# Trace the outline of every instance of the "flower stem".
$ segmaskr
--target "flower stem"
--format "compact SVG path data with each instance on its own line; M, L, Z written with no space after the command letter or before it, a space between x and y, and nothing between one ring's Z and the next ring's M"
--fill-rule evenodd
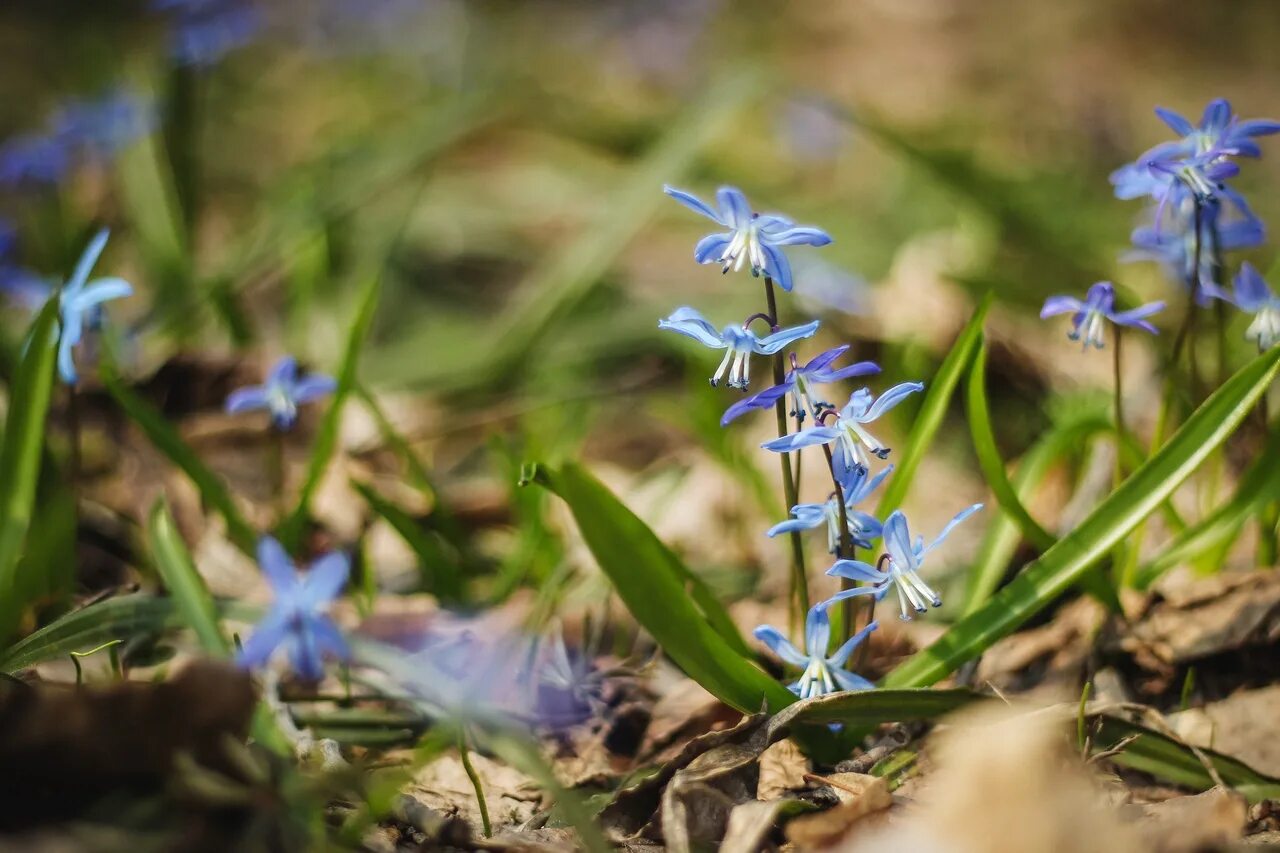
M833 455L830 446L824 444L823 449L831 476L839 517L839 530L836 559L854 559L856 550L849 531L847 511L843 489L834 471ZM842 604L838 625L833 625L833 635L837 638L852 636L856 627L854 615L854 600L846 599ZM858 582L845 578L840 579L841 592L855 587ZM839 627L844 630L834 630Z
M803 625L809 606L809 599L802 541L798 531L792 531L789 535L791 546L791 598L793 605L791 632L795 631L796 625ZM789 514L792 508L798 504L798 492L793 474L789 452L779 453L786 509L784 514ZM775 293L772 279L765 275L764 280L767 310L773 326L777 326L779 320ZM785 394L774 404L779 438L789 435ZM785 382L785 356L779 352L773 358L773 377L775 385Z
M282 519L285 511L285 436L284 431L273 426L270 430L269 457L269 469L271 480L270 486L273 500Z
M1124 441L1125 430L1123 410L1122 373L1122 335L1121 328L1117 325L1115 329L1113 351L1113 389L1114 421L1116 433L1116 448L1113 486L1118 487L1124 478L1121 449Z
M471 762L465 729L459 731L458 745L461 762L474 790L481 818L483 834L487 838L492 836L492 829L486 799L480 778Z

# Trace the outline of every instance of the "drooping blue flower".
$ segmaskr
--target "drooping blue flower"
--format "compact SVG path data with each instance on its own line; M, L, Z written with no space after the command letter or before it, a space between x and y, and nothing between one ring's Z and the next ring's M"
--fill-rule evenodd
M258 562L276 596L268 613L243 645L238 658L239 665L246 668L260 668L266 665L278 649L284 648L294 672L305 681L319 681L323 676L323 659L327 656L346 661L350 656L348 644L328 614L329 607L340 594L348 579L350 568L348 556L340 552L332 552L317 559L304 574L300 574L279 542L266 535L258 543Z
M269 372L263 385L246 387L233 391L226 400L225 409L228 413L262 410L268 411L276 428L283 430L290 429L296 423L299 407L334 392L337 386L335 378L322 374L311 374L299 378L297 362L292 356L285 356L278 360Z
M1245 339L1254 341L1260 350L1267 350L1280 339L1280 300L1270 288L1264 278L1252 264L1245 261L1233 282L1233 292L1217 291L1215 296L1229 302L1246 313L1253 314L1254 318L1245 333Z
M1044 318L1065 313L1073 313L1072 329L1068 334L1069 340L1083 340L1083 347L1087 349L1091 344L1099 349L1104 346L1103 333L1103 320L1108 320L1114 324L1142 329L1152 334L1159 332L1146 318L1164 309L1164 301L1153 302L1128 311L1118 312L1114 311L1114 286L1109 282L1098 282L1091 286L1084 301L1065 295L1050 296L1045 302L1040 315Z
M73 356L75 347L80 343L86 330L93 331L101 327L104 302L129 296L133 293L132 285L120 278L110 277L89 281L88 277L107 243L109 232L104 228L95 235L76 264L72 276L60 290L59 305L61 325L57 363L61 378L69 385L75 385L78 378Z
M982 509L981 503L972 505L955 516L931 543L926 545L921 535L912 543L906 517L900 510L894 511L884 523L882 534L887 556L888 570L882 571L865 562L854 560L839 560L827 571L827 575L863 582L869 585L839 592L824 604L829 605L835 602L863 595L874 595L878 601L886 596L890 587L896 588L900 605L900 618L909 622L913 610L917 613L925 612L928 604L938 608L942 603L941 598L919 575L925 556L940 544L955 527L974 513Z
M1239 120L1226 99L1217 99L1208 103L1198 126L1172 110L1157 108L1156 115L1180 137L1176 140L1162 143L1145 152L1138 160L1115 171L1111 176L1117 197L1126 199L1150 196L1158 202L1156 228L1160 229L1161 213L1170 202L1178 202L1183 188L1203 202L1218 197L1225 197L1234 201L1240 198L1222 183L1240 171L1231 157L1258 157L1262 152L1254 138L1280 132L1280 122L1269 120Z
M828 656L831 626L825 603L811 607L807 614L805 633L805 651L800 651L778 629L768 625L758 626L753 634L785 663L803 670L799 679L787 687L800 698L805 699L842 691L854 691L874 689L874 683L843 668L854 650L879 624L873 621L843 644L834 654Z
M263 24L261 15L252 4L243 0L152 0L151 5L154 10L165 14L170 18L169 51L176 63L200 67L214 64L227 54L251 42L258 34Z
M833 469L842 487L847 489L854 484L859 469L864 472L869 468L868 452L884 460L891 450L865 428L912 394L924 390L923 382L907 382L892 387L876 400L866 387L854 392L845 406L835 414L835 424L815 426L762 444L762 448L778 452L789 452L810 446L833 443Z
M671 330L691 338L710 348L726 350L724 358L710 381L715 387L728 370L728 387L746 390L749 385L750 354L773 355L795 341L814 335L819 327L819 321L773 332L762 338L744 326L728 325L718 332L696 309L686 306L677 309L670 317L659 321L658 328Z
M849 349L849 345L842 345L817 355L802 367L795 366L795 357L792 353L793 366L786 374L783 382L733 404L722 416L721 425L726 425L749 410L772 408L778 399L788 394L792 395L791 414L802 421L806 414L816 418L817 408L823 401L814 399L811 388L818 385L828 384L850 377L880 373L880 367L873 362L865 361L834 369L830 365Z
M786 291L792 290L793 278L790 264L781 247L789 245L825 246L831 242L830 236L816 227L795 225L791 220L780 215L754 213L742 192L734 187L722 186L717 192L718 211L687 192L664 185L666 193L689 208L728 229L727 232L711 234L699 241L694 250L695 261L702 264L719 263L726 274L730 269L739 270L748 263L752 274L768 276Z
M868 549L872 547L872 541L881 536L881 524L876 518L853 508L869 496L892 471L894 466L890 464L872 478L866 469L856 469L849 488L841 487L845 500L847 526L851 541L857 547ZM840 513L837 499L834 492L824 504L800 504L791 508L792 518L775 525L766 532L770 538L785 533L816 528L825 523L827 527L828 549L830 553L836 553L840 543Z
M1171 209L1170 223L1159 228L1154 224L1137 228L1130 237L1135 249L1121 257L1122 261L1157 261L1172 279L1184 286L1191 282L1194 288L1193 299L1203 308L1216 293L1215 268L1217 262L1214 241L1218 252L1234 251L1261 245L1265 238L1265 226L1253 215L1224 216L1224 207L1216 200L1201 207L1199 270L1193 272L1196 255L1195 208L1189 198Z

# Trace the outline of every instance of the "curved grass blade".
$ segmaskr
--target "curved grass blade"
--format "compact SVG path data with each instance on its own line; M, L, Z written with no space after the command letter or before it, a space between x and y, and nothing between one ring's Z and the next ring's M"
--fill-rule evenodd
M961 688L949 689L910 688L840 692L796 702L769 724L771 734L781 726L838 723L854 727L871 726L890 721L903 722L933 719L952 712L982 697L969 689Z
M205 465L164 416L129 388L114 372L109 364L103 363L102 380L107 390L125 412L143 431L151 442L187 475L196 486L204 503L216 510L224 518L230 540L245 553L253 557L258 535L241 514L227 488L218 476Z
M792 693L748 660L749 651L726 612L707 587L640 520L582 468L571 463L558 470L538 465L531 479L554 492L567 503L591 552L632 614L677 664L711 693L744 713L755 713L765 706L776 711L796 700Z
M967 616L988 600L998 587L1018 544L1025 537L1025 532L1010 515L1001 513L990 525L979 550L979 555L969 574L963 615ZM1020 502L1029 498L1054 463L1095 434L1109 431L1112 427L1108 420L1098 417L1056 428L1041 438L1024 454L1012 479L1011 486Z
M365 484L352 480L351 485L365 500L374 512L383 517L412 549L418 557L420 569L426 582L425 589L444 601L455 602L463 599L463 582L457 563L436 540L431 532L425 529L413 518Z
M981 343L983 324L992 300L992 293L984 296L970 321L961 332L930 384L903 451L896 461L894 475L890 477L877 509L876 516L883 519L901 506L911 485L915 472L941 426L953 394L965 370Z
M1242 479L1233 497L1201 521L1182 531L1154 558L1138 571L1135 581L1138 589L1145 589L1166 571L1180 564L1188 562L1212 549L1230 542L1249 518L1268 502L1280 497L1280 429L1275 429L1253 465Z
M977 655L1045 607L1105 555L1143 519L1156 509L1237 427L1274 378L1280 365L1280 348L1258 356L1227 381L1198 408L1164 446L1099 505L1075 530L1060 540L987 603L952 626L938 641L912 657L885 678L885 687L926 687Z
M331 460L336 447L343 408L356 383L359 358L369 331L377 305L381 279L380 273L372 273L362 289L354 318L348 332L344 353L337 379L337 388L315 438L305 477L295 508L278 530L279 540L291 551L296 550L309 517L310 501Z
M195 633L204 651L219 658L230 658L232 648L221 630L217 606L203 579L197 570L162 498L154 506L149 516L147 528L147 541L157 569L182 619Z
M27 600L21 593L17 571L32 517L45 440L47 416L52 395L58 338L59 299L56 295L43 306L32 325L10 389L9 404L0 451L0 639L9 637Z
M0 670L11 673L47 660L62 657L72 652L95 648L114 640L124 640L141 633L160 629L177 624L176 609L172 600L156 598L144 592L105 600L68 614L29 635L6 650L0 661Z

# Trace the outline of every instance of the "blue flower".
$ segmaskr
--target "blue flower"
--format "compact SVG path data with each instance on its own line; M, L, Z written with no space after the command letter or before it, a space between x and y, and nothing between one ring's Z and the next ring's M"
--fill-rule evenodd
M1050 296L1045 302L1040 315L1042 319L1064 313L1073 313L1072 330L1067 334L1070 340L1083 340L1083 346L1087 349L1091 344L1097 348L1103 348L1103 319L1118 325L1139 328L1154 335L1159 331L1146 318L1164 309L1164 301L1153 302L1128 311L1118 312L1114 311L1114 286L1109 282L1098 282L1090 287L1085 301L1062 295Z
M859 470L866 471L869 466L868 452L883 460L891 451L865 428L911 394L923 390L924 384L920 382L908 382L894 386L876 400L868 389L864 388L852 393L848 402L836 415L834 425L814 427L764 443L762 448L778 452L789 452L809 446L834 443L833 460L836 475L843 489L852 485Z
M11 185L32 183L43 184L54 184L61 180L70 168L72 160L72 152L64 140L38 133L31 133L13 137L0 146L0 182Z
M321 374L312 374L299 379L296 359L287 355L276 362L269 372L264 385L245 387L232 392L226 400L225 408L228 413L237 413L256 410L269 410L274 426L282 430L288 430L296 423L299 406L334 392L337 386L336 380L329 376Z
M61 328L57 361L59 372L64 382L73 386L78 379L73 357L74 348L79 344L86 329L92 331L98 329L102 322L102 305L107 301L132 295L132 285L120 278L104 278L88 281L89 275L107 243L109 232L104 228L95 235L76 264L72 276L60 290L59 301Z
M783 382L733 404L724 414L721 420L722 427L749 410L772 408L778 399L789 393L793 396L791 415L803 420L806 413L816 418L818 406L828 405L822 401L813 399L810 390L812 386L832 383L850 377L880 373L880 367L873 362L866 361L836 369L830 367L831 363L849 349L849 345L843 345L821 353L802 367L796 367L794 353L792 357L793 366L786 374Z
M51 283L30 270L15 264L10 258L18 243L17 231L10 223L0 220L0 291L7 300L25 311L36 311L47 302L53 291Z
M925 556L940 544L955 527L974 513L982 509L983 504L974 504L958 514L946 525L933 542L926 546L922 535L912 543L905 515L899 510L892 513L884 524L882 534L887 553L888 571L882 571L865 562L853 560L839 560L827 571L828 575L864 582L870 585L840 592L827 601L825 605L857 596L874 595L878 601L883 599L891 586L897 588L902 620L910 621L912 609L917 613L925 612L929 604L938 608L942 603L941 597L920 578L919 573Z
M155 113L150 103L128 92L117 91L98 98L72 100L60 107L51 117L48 130L14 137L0 147L0 182L11 184L34 183L55 184L63 178L78 158L108 159L132 141L150 132L155 123Z
M1220 290L1214 295L1233 304L1241 310L1255 316L1246 332L1245 339L1254 341L1260 350L1268 349L1280 339L1280 298L1273 293L1262 276L1252 264L1246 261L1233 281L1233 294Z
M795 327L779 330L761 338L748 328L734 325L725 326L719 333L696 309L686 306L678 309L668 318L659 321L658 328L671 330L691 338L713 349L726 349L725 356L711 380L712 386L716 386L728 369L730 387L745 390L749 384L750 354L773 355L794 341L813 336L819 327L818 321Z
M881 524L875 517L852 508L868 497L893 470L894 465L888 465L873 478L866 469L857 469L849 488L841 487L844 493L848 531L854 546L868 549L872 547L871 541L881 536ZM816 528L826 523L827 528L829 553L836 553L840 542L840 519L839 506L834 492L824 504L800 504L791 508L792 518L775 525L766 532L771 538L784 533Z
M745 263L749 263L753 276L765 275L776 281L783 290L790 291L793 283L790 263L780 247L790 245L824 246L831 242L831 237L817 227L797 226L789 219L780 215L754 213L742 191L725 185L717 191L718 211L691 194L665 185L664 191L687 207L730 230L705 236L695 247L694 256L698 264L720 263L726 273L731 269L740 270Z
M1185 202L1172 209L1172 226L1160 227L1154 224L1136 229L1130 238L1136 249L1122 256L1121 261L1153 260L1161 264L1169 277L1185 286L1189 281L1194 284L1193 299L1203 308L1215 294L1216 259L1214 249L1215 233L1219 252L1238 250L1262 245L1266 230L1260 220L1249 214L1227 218L1223 216L1223 206L1215 201L1201 207L1199 270L1193 273L1196 255L1195 210Z
M214 64L225 55L251 42L262 27L261 16L253 6L243 0L152 0L151 8L169 15L172 22L169 37L171 55L180 65L207 66Z
M879 624L873 621L843 644L836 652L828 657L827 652L830 640L830 620L825 603L812 607L807 613L805 635L805 652L801 652L776 628L766 625L758 626L753 634L785 663L804 670L798 680L787 687L801 699L806 699L842 691L856 691L874 689L874 684L862 677L843 669L853 651Z
M258 543L258 561L275 595L271 609L244 644L238 657L238 664L246 668L260 668L265 666L277 650L284 646L294 673L308 681L319 681L323 675L323 659L327 654L342 661L350 658L349 646L328 614L328 607L339 595L347 582L350 568L348 557L340 551L326 554L314 562L305 574L300 574L277 539L265 535Z

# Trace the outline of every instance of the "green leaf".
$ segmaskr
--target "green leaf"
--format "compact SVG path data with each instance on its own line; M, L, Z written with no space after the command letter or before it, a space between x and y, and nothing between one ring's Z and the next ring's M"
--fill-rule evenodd
M944 419L950 400L966 368L981 344L983 323L993 297L989 292L981 301L971 320L961 332L926 391L925 397L903 450L896 460L894 474L890 478L877 508L876 516L883 519L901 506L911 485L916 470L926 454Z
M129 388L107 363L103 363L102 380L107 390L125 412L143 431L151 442L192 480L200 494L203 502L223 516L230 540L246 554L254 556L258 536L254 529L245 521L226 486L216 474L207 467L164 416Z
M1190 561L1201 555L1234 539L1245 522L1267 503L1280 496L1280 428L1273 429L1266 445L1240 483L1231 499L1202 520L1179 533L1148 563L1139 569L1136 579L1137 588L1144 589L1170 568Z
M231 648L220 627L217 606L202 577L198 572L163 499L157 501L150 514L147 529L147 539L156 567L184 622L193 629L203 649L208 653L220 658L230 658Z
M840 692L798 702L789 709L788 720L790 724L822 724L839 723L849 726L872 726L891 721L901 722L933 719L952 712L980 698L978 694L964 688L942 690L929 688L913 689L893 689Z
M1163 447L1124 482L1072 531L1027 567L1013 581L981 607L952 626L938 641L912 657L885 678L885 687L920 687L930 685L1020 626L1055 599L1124 538L1143 519L1156 509L1236 428L1275 377L1280 361L1280 348L1260 355L1226 382L1197 409Z
M558 470L538 465L533 479L566 501L590 550L631 613L680 667L711 693L744 713L756 713L765 705L776 711L796 700L792 693L749 661L749 651L729 617L707 587L641 521L585 470L571 463Z
M372 273L366 282L360 294L356 312L348 332L344 353L337 379L337 388L315 438L304 481L294 510L280 527L279 538L288 550L296 550L309 517L310 501L330 462L337 444L343 407L356 383L359 358L372 323L378 300L381 278L380 273Z
M0 670L12 673L44 661L62 657L74 651L82 651L98 647L113 640L125 640L137 635L176 624L176 612L172 601L140 593L104 600L68 614L29 635L6 650L0 661Z
M426 581L425 588L443 601L455 602L463 599L463 585L457 561L450 556L431 532L425 529L407 513L384 498L369 486L351 479L351 486L359 492L375 513L383 517L415 552Z
M0 640L13 631L23 607L29 602L21 595L17 571L31 519L44 448L47 415L51 400L58 343L58 326L59 298L55 295L44 306L35 319L24 345L22 357L10 389L8 412L0 452Z

